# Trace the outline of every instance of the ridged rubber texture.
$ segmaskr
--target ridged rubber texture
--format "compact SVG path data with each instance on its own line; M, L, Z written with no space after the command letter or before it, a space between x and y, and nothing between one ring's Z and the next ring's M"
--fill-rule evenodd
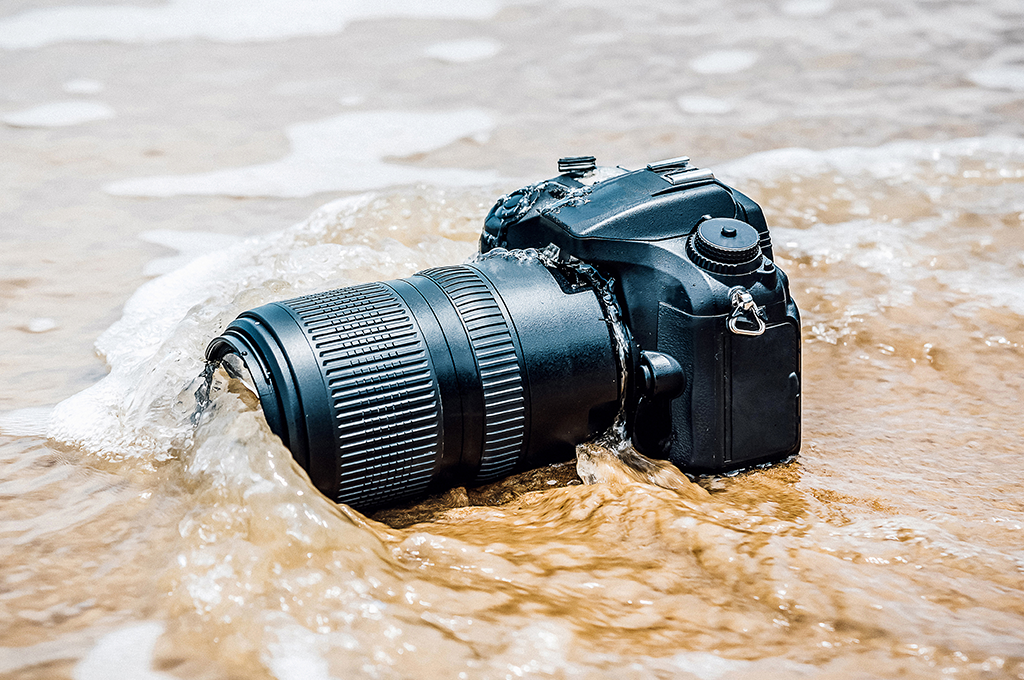
M744 254L750 256L746 261L732 262L725 262L715 258L736 257L731 254L725 255L711 244L704 242L696 231L687 240L687 254L692 262L697 266L707 271L729 275L739 275L755 271L760 263L761 249L760 240Z
M370 283L286 301L302 321L323 370L333 408L337 434L338 502L369 507L423 494L431 480L442 444L440 399L424 339L405 302L389 287L380 283Z
M484 483L496 480L511 473L526 443L526 406L523 376L508 320L479 272L469 267L455 266L430 269L420 273L435 282L446 294L454 305L467 331L482 385L484 405L484 434L480 464L475 483Z

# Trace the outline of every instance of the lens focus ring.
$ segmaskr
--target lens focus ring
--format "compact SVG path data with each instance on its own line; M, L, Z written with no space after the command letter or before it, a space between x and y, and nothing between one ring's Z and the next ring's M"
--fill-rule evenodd
M380 283L372 283L291 300L284 303L298 315L320 362L333 409L337 440L338 502L370 506L417 495L426 489L432 477L441 440L441 414L440 401L424 338L404 300L389 287Z
M491 289L476 270L468 267L456 266L430 269L419 273L435 282L452 301L466 330L477 365L483 393L484 411L484 434L479 472L473 482L484 483L506 476L514 467L526 442L526 408L523 377L510 326Z

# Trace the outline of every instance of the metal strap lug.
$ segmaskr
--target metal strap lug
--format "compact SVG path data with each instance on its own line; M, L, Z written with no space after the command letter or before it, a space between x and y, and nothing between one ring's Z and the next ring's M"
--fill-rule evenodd
M765 323L766 315L763 309L757 305L748 290L736 285L730 291L730 300L733 310L727 322L727 326L731 332L738 335L753 336L758 336L764 333L766 327Z

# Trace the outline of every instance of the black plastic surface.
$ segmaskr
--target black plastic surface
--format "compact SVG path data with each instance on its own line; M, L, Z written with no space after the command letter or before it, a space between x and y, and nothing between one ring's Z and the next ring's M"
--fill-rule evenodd
M480 243L482 252L494 248L543 248L552 243L563 253L595 266L606 279L615 281L615 294L634 341L641 351L656 351L675 358L682 368L685 387L674 399L646 397L634 382L626 415L635 446L647 456L668 458L683 469L714 472L795 454L799 450L800 396L790 397L789 375L799 384L799 312L789 293L786 275L774 265L771 238L759 205L689 164L628 172L588 187L566 175L515 192L506 204L496 205L486 220ZM733 311L731 291L738 287L746 291L769 327L785 327L745 342L760 348L761 364L742 354L733 366L728 318ZM796 351L789 344L771 341L783 333L794 339ZM757 444L757 433L767 427L765 443ZM757 327L747 318L742 328ZM786 385L776 378L784 373Z
M510 472L573 456L574 446L610 427L622 404L632 442L642 454L668 459L686 471L715 472L783 458L800 451L800 318L785 275L774 263L771 238L759 205L681 158L595 182L590 156L562 160L563 175L502 196L487 217L479 246L483 253L502 248L470 265L435 268L403 279L348 288L269 305L241 314L206 351L211 361L236 352L252 374L269 424L326 495L363 509L410 499L437 488L492 481ZM622 332L621 354L613 341L612 325ZM521 249L545 250L543 261Z
M611 335L594 291L586 287L563 291L555 276L537 259L493 257L472 265L431 269L405 279L355 286L267 305L244 313L209 345L207 359L216 360L231 352L241 356L257 385L268 423L307 471L317 488L335 500L365 509L418 497L434 488L487 482L521 469L571 457L575 445L610 425L618 403L618 377Z

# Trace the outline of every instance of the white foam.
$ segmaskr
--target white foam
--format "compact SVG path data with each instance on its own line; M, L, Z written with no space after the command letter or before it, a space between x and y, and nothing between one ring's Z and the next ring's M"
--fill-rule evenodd
M80 78L67 81L62 86L64 91L70 94L85 95L91 95L100 93L105 89L105 85L101 82L97 80L85 78Z
M754 65L758 58L757 53L747 50L716 50L708 53L691 61L689 66L695 71L702 74L719 74L736 73L747 69Z
M871 148L859 147L839 147L823 151L818 151L796 147L777 149L753 154L715 167L715 174L731 184L739 186L750 181L765 182L793 176L805 177L828 174L843 176L862 174L881 179L912 178L920 162L934 167L943 159L982 157L996 159L1019 159L1024 157L1024 138L992 136L933 142L919 141L902 141Z
M782 4L782 10L784 14L797 17L815 17L824 15L833 9L833 0L790 0Z
M157 640L164 631L164 624L154 621L148 621L127 626L105 635L72 670L73 680L176 680L176 676L152 669L153 651Z
M696 114L718 115L728 113L733 110L732 104L725 100L717 98L699 95L684 95L677 98L677 103L684 112Z
M34 333L44 333L56 329L58 325L55 319L48 317L38 317L29 320L23 328L29 332Z
M427 56L449 63L467 63L487 59L496 55L501 49L501 43L496 40L486 38L443 42L431 45L424 51Z
M328 664L321 651L326 641L325 636L317 634L298 624L280 625L275 631L276 640L269 642L262 658L273 675L278 680L333 680Z
M892 239L892 225L871 219L845 221L838 223L820 223L806 229L776 227L772 230L773 238L784 244L790 257L805 257L819 261L847 261L863 269L883 275L890 283L887 292L863 301L861 312L865 314L872 313L883 307L912 304L916 281L933 276L937 273L925 264L938 253L928 246L928 236L941 226L937 221L922 221L912 224L915 235L922 237L921 241L909 239Z
M593 46L598 46L612 44L620 42L624 39L625 35L620 32L598 32L594 33L589 33L573 36L571 42L576 45Z
M986 183L982 192L964 182L965 170L983 163L996 176L1016 177L1024 158L1024 139L1005 137L984 137L935 142L903 141L872 148L845 147L822 151L794 148L760 153L715 167L715 175L731 185L800 181L804 178L842 178L846 181L878 182L897 193L903 185L915 192L926 186L937 214L918 217L898 228L902 238L892 238L894 226L872 213L866 203L861 213L852 208L833 222L828 213L817 214L801 228L773 227L773 240L784 245L789 256L831 261L845 260L865 270L882 274L891 284L887 292L865 304L882 306L909 305L920 282L935 279L949 287L969 294L968 301L960 304L964 313L974 313L979 306L998 304L1024 315L1024 271L997 260L976 259L968 269L934 267L930 262L944 257L943 249L957 243L933 237L934 231L955 228L949 221L960 211L997 214L1024 214L1024 198L1015 182ZM862 219L850 219L853 214L864 214ZM957 197L957 183L964 194Z
M1012 44L997 50L981 63L978 68L972 70L966 74L967 78L976 85L983 88L1016 92L1024 92L1024 45L1018 44Z
M446 186L487 185L499 180L495 172L447 168L426 168L400 164L386 159L432 151L464 138L485 139L495 125L491 115L481 110L468 109L444 112L361 111L342 114L328 119L289 126L286 132L291 144L291 152L280 160L263 164L190 175L151 177L115 182L104 189L114 195L157 197L184 195L204 195L301 197L323 192L372 190L390 186L423 183Z
M152 230L140 234L139 238L144 241L165 247L177 251L176 255L154 259L147 263L143 270L144 275L151 276L166 274L182 267L198 257L213 251L225 249L239 242L239 237L230 235L188 231L166 230Z
M1024 92L1024 68L1019 68L1008 66L985 68L973 71L967 74L968 79L978 86L993 89L1008 90L1018 92Z
M10 411L0 411L0 434L11 436L42 436L46 434L49 419L53 411L53 407L29 407Z
M351 265L359 246L347 248L330 244L293 252L288 245L326 228L329 221L354 212L367 204L370 196L357 196L330 203L301 225L270 236L240 242L226 250L204 254L178 270L152 280L140 287L124 305L122 317L97 338L96 348L110 366L110 373L97 383L56 405L46 434L53 439L106 456L164 460L190 436L189 414L176 411L173 403L183 386L202 372L204 350L212 328L223 328L238 311L237 297L246 296L246 307L310 290Z
M540 620L529 624L509 636L508 646L495 665L512 672L503 676L508 678L515 677L583 677L583 669L568 660L568 653L573 647L571 633L563 623L550 620Z
M813 676L818 669L814 666L803 664L780 658L764 658L753 661L728 659L713 653L697 651L693 652L680 652L666 660L678 670L691 674L702 680L717 680L738 675L742 677L758 677L767 674L773 676L778 673L779 677L795 678Z
M46 639L31 645L23 646L0 647L0 675L7 677L28 677L34 670L37 674L40 666L64 660L82 658L94 645L93 634L89 629L77 630ZM21 671L17 676L14 671Z
M97 353L106 359L111 372L97 383L59 403L54 409L46 432L50 438L107 459L166 460L188 447L194 432L191 420L194 404L185 388L203 372L205 346L240 312L269 302L351 284L351 272L375 271L374 278L384 279L403 276L438 261L438 253L456 253L465 258L468 241L458 243L436 236L412 246L388 237L391 232L382 226L374 239L358 225L374 224L375 194L364 194L333 201L314 212L305 222L279 232L244 240L225 249L200 255L182 268L144 283L125 303L121 318L100 335L95 344ZM164 244L178 245L183 235L159 231L157 236ZM361 243L360 235L371 239ZM193 463L202 457L194 453Z
M69 6L31 10L0 20L0 49L29 49L62 42L109 41L127 43L148 43L199 38L228 43L281 40L297 36L329 35L339 33L352 21L401 17L420 18L483 19L493 15L502 4L497 0L391 0L387 2L320 0L173 0L156 6L111 5Z
M366 101L366 97L363 95L353 94L355 95L348 95L340 97L338 101L341 105L353 107L361 105Z
M94 121L115 118L115 111L109 106L100 102L77 100L45 104L27 109L6 114L0 118L6 124L14 127L47 128L72 126Z
M710 652L680 652L671 658L672 663L680 670L694 675L702 680L718 680L728 674L748 670L752 663L748 661L726 659Z

